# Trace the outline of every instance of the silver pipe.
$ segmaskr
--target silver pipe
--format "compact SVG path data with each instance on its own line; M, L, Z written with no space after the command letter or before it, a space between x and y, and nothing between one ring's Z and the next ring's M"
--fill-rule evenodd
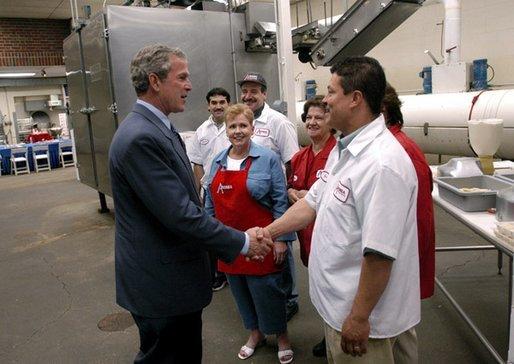
M478 245L476 246L462 246L442 247L436 247L435 251L439 251L443 252L448 251L462 251L483 250L497 250L496 246L490 245Z
M436 65L439 65L440 63L431 52L431 51L427 49L428 50L424 50L424 53L428 55Z
M75 7L76 23L78 27L79 24L79 20L78 22L79 16L78 9L77 0L73 0L73 2Z
M299 27L299 7L298 2L295 3L296 17L296 27Z
M324 0L323 3L324 13L325 27L327 27L327 12L326 1Z
M443 285L438 278L434 278L437 285L442 292L447 298L459 314L470 327L477 337L481 341L497 362L503 364L505 362L484 335L480 332L478 328L471 320L456 301L446 289Z
M229 26L230 36L231 50L231 54L233 70L234 82L234 93L235 99L236 103L239 99L239 91L236 83L237 81L237 70L236 66L235 49L232 24L232 0L228 0L228 4Z
M311 4L310 0L306 0L307 9L307 23L311 23L312 19L312 11Z
M333 0L330 0L330 26L334 25L333 24Z
M70 0L70 7L72 19L72 28L75 28L77 24L74 9L75 9L73 5L73 0Z

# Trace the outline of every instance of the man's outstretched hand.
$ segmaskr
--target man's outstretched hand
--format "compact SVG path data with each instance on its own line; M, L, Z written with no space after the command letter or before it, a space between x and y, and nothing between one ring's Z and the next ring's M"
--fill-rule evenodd
M269 233L267 229L263 229L258 227L254 227L246 231L250 238L250 245L247 254L247 259L258 261L263 261L265 256L270 252L273 247L273 242Z

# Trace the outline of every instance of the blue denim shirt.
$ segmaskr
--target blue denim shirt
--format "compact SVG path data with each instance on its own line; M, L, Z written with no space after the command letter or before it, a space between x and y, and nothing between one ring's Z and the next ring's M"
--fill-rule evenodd
M249 156L253 158L251 167L248 173L247 188L251 196L266 208L272 212L274 219L281 217L288 208L288 198L285 178L280 159L278 155L272 151L251 141ZM220 166L226 169L227 163L227 157L231 146L216 156L213 161L208 179L208 186L205 196L205 209L211 216L215 216L212 197L210 191L210 187L213 179ZM296 233L291 233L280 236L275 240L279 241L292 241L296 239ZM248 159L241 164L241 169L244 169Z

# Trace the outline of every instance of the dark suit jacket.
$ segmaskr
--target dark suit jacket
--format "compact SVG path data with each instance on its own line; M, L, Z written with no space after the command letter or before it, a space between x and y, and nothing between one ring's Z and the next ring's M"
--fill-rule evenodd
M211 282L207 250L214 252L223 260L229 262L236 258L244 245L244 233L225 226L205 213L196 190L189 160L178 136L169 130L158 117L142 105L135 104L133 110L120 125L113 138L109 153L109 166L115 210L115 263L117 304L138 315L157 318L180 315L198 311L208 305L212 297Z

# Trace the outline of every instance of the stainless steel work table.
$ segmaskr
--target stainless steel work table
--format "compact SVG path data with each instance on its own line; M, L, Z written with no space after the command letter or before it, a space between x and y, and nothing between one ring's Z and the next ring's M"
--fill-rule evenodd
M498 363L510 363L514 364L514 330L513 326L514 322L514 312L512 304L513 300L513 263L514 247L496 237L494 233L495 223L495 215L487 212L465 212L439 197L438 185L434 182L434 189L432 194L434 202L440 207L461 222L466 226L492 244L492 245L465 246L463 247L440 247L436 248L437 252L467 250L498 250L499 254L498 259L498 268L501 273L502 261L501 253L507 255L509 262L509 319L508 332L509 336L508 343L508 356L506 361L502 358L461 307L440 281L436 277L436 283L439 288L445 295L460 315L466 322L485 346Z

